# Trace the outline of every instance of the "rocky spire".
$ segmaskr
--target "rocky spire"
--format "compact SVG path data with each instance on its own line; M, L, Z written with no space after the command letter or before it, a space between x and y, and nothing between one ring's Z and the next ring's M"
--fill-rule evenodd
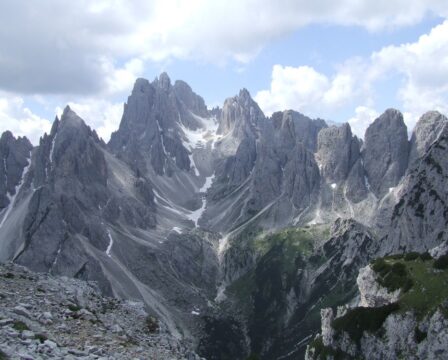
M424 114L417 123L413 131L410 143L410 147L409 164L412 165L425 154L432 143L437 140L441 133L448 123L448 119L443 115L436 111L431 111Z
M379 197L387 193L389 189L397 185L407 169L408 162L409 146L407 128L403 120L403 116L398 110L392 109L388 109L367 128L365 135L362 156L369 183L372 191Z

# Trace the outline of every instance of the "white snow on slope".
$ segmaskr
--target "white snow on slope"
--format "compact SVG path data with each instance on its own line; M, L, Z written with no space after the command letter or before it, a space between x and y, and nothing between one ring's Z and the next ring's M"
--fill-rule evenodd
M25 167L23 171L22 176L19 182L16 186L14 195L11 196L8 192L7 196L9 200L9 204L7 207L1 222L0 225L0 229L1 229L9 216L15 204L15 201L17 196L20 191L22 186L23 186L24 180L28 172L31 165L31 161L28 161L28 163L26 167Z
M186 210L182 208L180 208L171 201L165 198L161 195L154 189L153 190L155 196L154 200L156 204L170 211L182 216L186 214Z
M197 148L205 148L207 143L212 140L212 148L214 143L222 136L216 134L218 127L218 123L215 118L203 118L196 115L190 112L191 115L201 123L202 127L196 130L192 130L183 125L181 121L179 121L181 129L184 134L183 143L184 147L191 151ZM180 119L180 113L179 116Z
M176 226L177 227L173 227L172 230L173 231L179 234L182 234L182 230L181 228Z
M54 155L54 151L55 143L57 135L57 131L52 140L49 156L50 162L51 163L53 163Z
M206 178L205 181L204 185L199 189L200 193L202 193L202 206L198 209L194 211L187 215L188 219L192 220L195 224L196 228L198 226L198 222L206 208L206 197L205 195L208 190L211 186L215 177L215 173L211 176Z
M113 244L113 239L111 234L109 230L107 230L107 232L109 239L109 244L106 250L106 255L110 257L111 257L111 251Z

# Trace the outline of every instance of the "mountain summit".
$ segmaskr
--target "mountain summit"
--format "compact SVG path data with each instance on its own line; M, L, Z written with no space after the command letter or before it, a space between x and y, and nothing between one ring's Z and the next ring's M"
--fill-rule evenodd
M164 72L153 81L138 78L125 105L120 125L107 144L69 107L55 120L50 134L45 134L34 149L26 138L16 138L8 131L0 139L0 243L0 259L13 261L33 271L96 281L103 294L129 300L143 302L147 313L159 319L162 332L168 332L208 359L245 359L256 354L261 359L303 359L306 345L319 327L320 307L335 307L357 299L356 278L359 270L377 257L404 252L425 252L448 241L447 141L447 119L439 113L429 112L421 117L409 142L402 114L398 110L388 109L368 127L363 141L353 135L348 123L330 127L323 119L312 119L292 109L265 116L246 88L224 101L222 108L208 109L203 100L183 81L172 82Z

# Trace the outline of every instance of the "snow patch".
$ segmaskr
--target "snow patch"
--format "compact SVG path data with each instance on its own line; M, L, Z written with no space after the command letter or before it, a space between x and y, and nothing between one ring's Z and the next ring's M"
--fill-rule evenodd
M55 258L49 270L51 273L51 271L54 267L56 265L57 261L62 249L62 241L59 245Z
M335 183L333 183L330 185L333 190L337 188L337 184Z
M179 227L173 227L172 230L173 231L179 234L182 234L182 229Z
M227 249L228 249L229 245L229 235L226 235L219 240L218 249L218 257L220 260Z
M111 252L113 244L113 239L111 234L109 230L107 230L107 232L109 239L109 244L106 250L106 255L109 257L111 257Z
M206 177L204 185L198 190L202 193L203 193L207 192L209 188L210 188L212 184L214 179L215 179L215 174L211 175L213 176L207 177Z
M9 202L1 222L0 225L0 229L1 229L9 216L15 204L16 198L22 187L26 176L30 168L31 164L31 160L29 160L27 165L24 169L20 180L16 186L14 195L11 196L9 193L6 194L8 198Z
M321 215L321 211L320 206L316 209L315 216L309 223L309 225L313 225L322 224L323 222Z
M217 291L217 296L215 297L215 301L216 303L220 303L226 300L227 296L226 296L225 292L227 285L227 284L223 282L218 288Z
M49 156L50 162L51 163L53 163L54 154L54 150L56 138L57 136L57 131L52 140Z
M211 176L206 178L205 181L204 185L199 189L199 191L202 195L201 196L202 202L202 206L198 209L194 211L187 215L188 219L192 220L195 224L196 228L198 226L198 222L206 208L207 203L205 194L211 186L215 177L215 173Z
M158 120L156 120L161 141L162 148L165 155L166 156L168 156L165 148L163 135L163 131L160 125Z
M179 121L180 127L184 135L182 142L184 147L191 151L198 148L205 148L207 143L210 141L212 142L212 149L215 142L221 138L221 135L217 135L218 123L215 117L207 118L203 118L191 112L189 113L201 124L201 128L194 130L187 128L180 120L180 113L179 116Z
M194 169L195 175L196 177L200 176L200 174L197 167L193 157L193 155L191 152L189 155L190 163L190 167Z
M155 195L155 196L154 200L156 204L162 207L179 215L184 216L185 214L185 212L177 209L175 204L161 196L154 188L153 191ZM166 204L162 204L159 200L160 200Z

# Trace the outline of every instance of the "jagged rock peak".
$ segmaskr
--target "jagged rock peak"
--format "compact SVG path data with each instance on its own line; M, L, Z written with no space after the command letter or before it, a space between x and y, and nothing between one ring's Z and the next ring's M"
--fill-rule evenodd
M249 92L246 88L242 88L239 92L239 98L245 101L251 101L252 99L252 98Z
M403 115L397 109L388 109L368 127L365 134L362 155L367 175L371 188L375 195L382 196L398 184L405 172L408 164L409 146L407 128L403 120Z
M424 156L430 146L437 140L448 123L448 119L442 114L437 111L429 111L422 115L415 127L413 131L410 143L410 147L409 164L412 165L415 161Z
M3 132L1 137L0 142L4 143L8 142L13 139L14 139L14 137L11 131L7 130L8 131Z
M170 78L166 72L162 72L159 76L158 80L156 82L159 87L164 90L167 91L171 88L171 82Z
M357 154L356 151L356 146L357 139L353 137L350 126L347 122L339 126L333 126L321 129L318 135L318 141L317 159L319 163L322 175L328 183L337 183L346 179L351 167L359 156L359 149Z
M271 118L274 128L277 129L291 128L293 132L295 132L294 127L293 115L293 111L289 110L282 112L276 112L272 114Z
M15 138L13 134L9 131L5 131L0 138L0 209L2 209L10 203L10 199L7 194L16 194L16 187L22 180L25 168L29 163L30 153L33 147L29 140L25 137L21 137Z
M67 105L64 110L61 117L60 124L62 126L66 125L77 126L87 126L82 118L77 115L70 107L71 106Z
M196 94L192 89L189 84L184 81L180 80L176 80L173 87L174 92L179 100L185 105L187 109L191 110L194 113L202 117L206 117L209 115L208 112L207 107L202 97Z
M152 87L151 86L150 82L146 79L142 78L137 78L134 84L133 91L132 89L132 94L144 93L148 92L148 88Z
M244 88L240 90L239 95L226 99L223 106L220 124L218 130L218 134L226 134L234 128L237 128L242 125L256 126L260 119L264 118L264 115L256 102L252 98L247 89Z

